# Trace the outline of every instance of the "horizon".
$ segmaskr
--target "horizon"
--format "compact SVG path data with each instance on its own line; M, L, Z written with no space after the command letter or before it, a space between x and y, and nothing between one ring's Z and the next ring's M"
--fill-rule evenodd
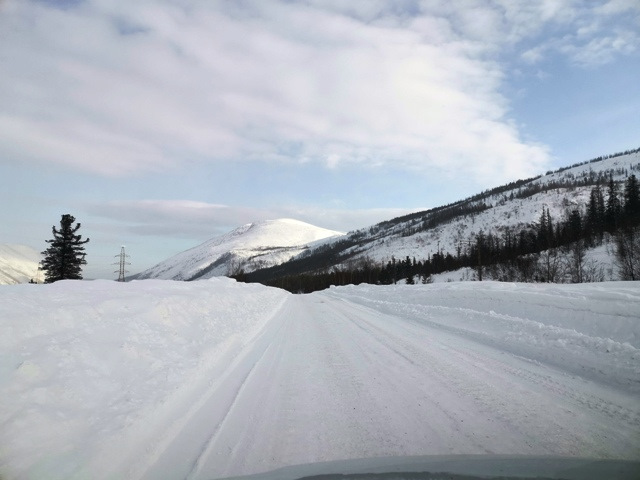
M84 277L115 279L112 263L124 244L136 274L178 253L244 225L269 219L291 218L343 233L403 215L450 203L494 187L602 156L637 148L640 125L640 3L625 0L538 3L481 1L452 5L404 0L343 4L329 1L195 2L177 5L169 0L142 0L136 3L102 0L10 0L0 3L1 56L5 73L0 80L0 184L4 230L0 243L27 245L41 252L63 213L71 213L82 226L78 233L89 239Z

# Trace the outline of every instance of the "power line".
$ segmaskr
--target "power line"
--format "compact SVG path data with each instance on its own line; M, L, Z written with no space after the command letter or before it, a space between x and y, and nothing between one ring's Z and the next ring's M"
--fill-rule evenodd
M130 263L125 261L130 256L125 254L125 248L123 245L121 248L120 254L114 257L119 257L119 262L113 265L119 265L119 270L113 273L119 273L118 282L125 282L125 273L130 273L125 270L125 265L130 265Z

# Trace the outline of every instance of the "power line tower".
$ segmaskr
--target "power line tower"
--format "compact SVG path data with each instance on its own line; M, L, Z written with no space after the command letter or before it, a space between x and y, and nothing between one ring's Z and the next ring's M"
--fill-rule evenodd
M125 270L125 265L130 265L130 263L125 261L130 256L125 254L125 247L122 245L120 254L114 257L119 257L119 262L113 265L119 265L119 270L113 273L119 273L118 282L125 282L125 273L130 273Z

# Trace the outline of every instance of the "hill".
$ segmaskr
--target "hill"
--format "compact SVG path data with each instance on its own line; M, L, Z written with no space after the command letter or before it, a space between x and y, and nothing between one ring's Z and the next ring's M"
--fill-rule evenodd
M368 278L362 281L371 281L370 271L385 268L392 269L396 279L399 270L409 270L405 262L410 262L413 272L415 263L430 263L431 274L474 265L483 254L485 265L509 249L510 260L542 251L549 247L558 247L589 236L589 247L601 246L606 232L603 218L598 219L601 223L597 231L587 218L592 191L597 187L604 197L608 183L612 183L618 204L623 201L623 184L629 177L640 173L640 149L629 151L595 159L532 178L513 182L478 194L455 203L400 217L352 232L309 249L291 261L249 274L249 280L282 286L278 280L284 277L333 271L367 271ZM544 245L539 241L541 220L553 240ZM580 218L579 232L571 232L570 218L575 212ZM521 281L530 281L534 278L512 278ZM603 268L611 268L612 259ZM379 277L373 281L389 281ZM335 279L340 285L345 279Z
M0 244L0 285L8 285L13 284L26 283L32 280L37 281L39 273L38 266L41 256L40 252L30 247L24 245L8 244Z
M248 272L282 263L303 252L308 248L308 244L343 235L339 232L317 227L307 223L291 219L277 219L247 224L219 237L214 238L198 246L178 254L135 276L136 279L146 279L150 278L180 280L196 280L207 279L218 276L230 276L241 272Z

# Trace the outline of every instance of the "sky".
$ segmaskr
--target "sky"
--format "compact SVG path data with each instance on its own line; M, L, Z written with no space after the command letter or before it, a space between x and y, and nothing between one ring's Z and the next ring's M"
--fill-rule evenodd
M498 185L603 155L640 147L640 3L635 0L350 0L0 0L0 243L24 244L43 251L62 214L74 214L88 243L85 278L117 278L114 263L122 245L126 246L131 273L139 272L171 256L249 222L286 217L345 232L408 213L449 203Z

